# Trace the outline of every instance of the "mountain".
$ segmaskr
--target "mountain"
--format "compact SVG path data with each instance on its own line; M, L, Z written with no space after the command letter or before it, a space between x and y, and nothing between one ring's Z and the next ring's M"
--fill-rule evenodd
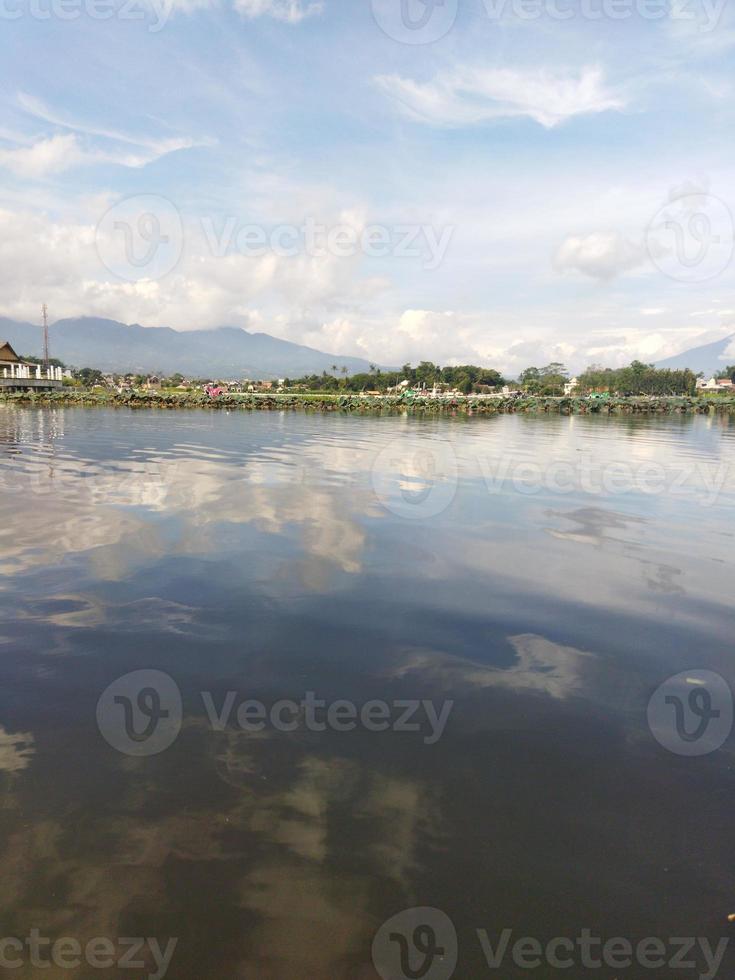
M680 369L689 368L696 373L702 373L709 377L731 364L735 363L735 333L718 341L693 348L672 357L660 361L655 364L657 368ZM729 348L733 349L728 353Z
M264 333L250 333L242 329L230 327L182 332L160 327L145 328L137 324L127 325L113 320L89 317L58 320L49 329L50 355L77 367L91 366L106 372L133 373L181 373L190 377L270 379L280 377L296 377L345 367L350 374L369 370L369 362L359 358L338 356L276 338ZM42 329L37 325L0 317L0 341L7 339L19 354L40 356L42 352Z

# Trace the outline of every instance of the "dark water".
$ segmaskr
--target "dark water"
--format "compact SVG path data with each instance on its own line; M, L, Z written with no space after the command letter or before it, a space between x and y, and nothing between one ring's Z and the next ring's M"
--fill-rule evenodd
M370 946L383 921L412 906L438 908L452 920L459 946L455 977L695 977L708 972L699 946L674 970L671 937L735 937L735 769L726 685L733 685L735 427L723 419L608 420L599 418L365 419L295 415L0 409L2 612L0 636L1 936L112 937L179 938L166 975L173 978L364 980L412 975L442 980L450 975L452 949L433 958L410 944L447 933L406 933L411 975L400 966L400 939L378 939L374 967ZM494 945L505 928L545 945L552 937L656 938L667 947L664 965L595 966L519 966L509 953L498 970L487 965L477 929ZM148 946L144 968L32 966L26 953L11 976L146 977L157 972ZM283 698L301 704L309 691L328 705L347 700L341 725L322 711L283 714L295 731L271 722L270 710ZM394 730L401 703L452 704L445 729L432 728L423 704L411 716L419 730ZM260 701L268 717L260 731L240 729L236 709L248 699ZM388 730L371 730L360 713L371 700L387 705ZM202 691L218 711L234 691L233 711L220 731L209 720ZM682 671L686 679L666 691L673 700L648 702L659 686ZM717 976L732 977L735 955L727 950ZM675 726L678 695L685 732ZM346 729L351 703L359 721Z

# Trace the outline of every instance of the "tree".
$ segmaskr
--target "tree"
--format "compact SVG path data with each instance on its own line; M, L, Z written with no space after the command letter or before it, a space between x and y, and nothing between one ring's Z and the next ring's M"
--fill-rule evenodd
M44 365L45 363L43 358L31 355L22 355L21 360L39 365ZM49 365L58 367L65 371L66 368L66 364L58 358L49 357Z
M651 364L635 361L629 367L618 369L602 368L595 366L588 368L579 378L580 391L601 390L626 396L647 395L692 395L696 389L696 375L690 370L679 370L657 369Z
M728 378L735 383L735 365L730 365L717 373L716 378L720 379L724 379Z
M87 387L91 387L96 384L100 384L103 380L102 372L97 369L86 367L75 372L74 377L82 382Z

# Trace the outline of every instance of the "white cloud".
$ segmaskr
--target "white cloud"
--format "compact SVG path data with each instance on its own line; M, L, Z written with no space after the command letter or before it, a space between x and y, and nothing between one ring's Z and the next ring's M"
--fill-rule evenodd
M15 145L0 149L0 165L23 177L37 178L64 171L76 166L105 163L110 163L129 168L141 168L175 151L209 144L205 139L198 142L186 137L158 137L136 136L91 125L60 114L49 108L39 99L21 91L18 95L18 103L24 112L53 126L71 131L66 133L59 133L35 140L25 140L16 134L5 134L5 140Z
M645 260L645 253L643 247L630 241L617 232L596 232L581 236L569 236L558 249L554 259L555 268L561 272L575 271L598 280L610 280L623 273L641 266Z
M304 0L234 0L234 8L245 17L253 19L263 16L267 16L286 23L298 23L308 17L318 15L323 12L325 5L321 0L314 0L314 2L304 2Z
M85 156L74 134L59 134L50 138L41 140L29 146L23 146L7 149L0 149L0 167L5 167L17 175L37 178L52 173L61 172L81 163Z
M600 68L585 68L578 74L553 74L547 71L526 71L490 68L464 68L457 71L440 73L434 80L423 83L393 75L377 76L376 81L383 90L400 102L405 113L414 119L436 125L453 127L481 123L497 119L527 117L547 128L552 128L575 116L624 109L626 98L606 87Z

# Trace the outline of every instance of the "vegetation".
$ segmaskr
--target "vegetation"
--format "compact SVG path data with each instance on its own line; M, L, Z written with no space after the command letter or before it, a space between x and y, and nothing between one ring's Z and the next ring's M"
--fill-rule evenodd
M370 373L359 373L348 376L343 369L341 377L325 372L296 379L286 379L285 387L303 390L328 392L345 391L355 392L374 391L386 392L390 388L394 388L402 381L408 381L411 387L432 389L435 385L447 386L467 394L487 386L494 387L503 385L506 381L498 371L473 365L465 365L442 368L429 361L421 361L416 368L407 363L398 371L384 372L372 365Z
M564 365L559 362L553 362L543 368L529 367L522 372L519 379L520 384L524 391L538 395L563 395L564 386L569 380L569 375Z
M500 413L589 414L621 415L642 414L735 413L735 397L706 398L678 397L609 397L503 396L492 398L449 397L441 399L423 396L394 394L370 397L357 393L314 394L310 393L226 393L213 399L201 391L132 391L115 392L96 388L14 392L0 397L3 403L32 405L164 409L194 408L216 410L269 410L338 411L355 414L407 413L429 415L450 414L469 415L494 415Z
M383 371L372 364L369 372L349 375L346 368L332 367L332 371L282 381L277 389L281 394L302 395L348 396L368 393L394 397L417 397L433 389L440 394L499 394L505 385L529 399L562 397L569 392L570 374L563 363L553 362L541 368L533 366L524 369L517 381L507 381L498 370L470 364L442 367L430 361L422 361L415 367L405 363L399 371ZM627 367L616 369L592 365L575 380L574 396L602 395L626 398L641 396L674 397L696 395L697 376L690 370L663 370L636 360ZM204 402L209 398L204 389L214 379L186 379L181 373L152 377L134 373L105 375L94 367L72 368L71 377L65 379L65 387L79 390L100 388L125 400L135 400L144 391L147 395L154 389L162 395L189 395ZM272 389L273 382L231 383L229 395L245 387L257 394ZM717 376L735 378L735 365L724 368ZM64 363L52 358L52 363L64 368Z
M579 391L602 391L624 396L647 395L667 396L676 395L695 395L697 376L690 370L675 370L657 369L651 364L635 361L629 367L618 369L605 368L593 366L578 377Z
M21 360L26 362L43 366L45 363L44 358L32 355L22 355ZM57 358L51 357L49 359L49 364L52 366L58 367L65 371L66 367L66 364Z

